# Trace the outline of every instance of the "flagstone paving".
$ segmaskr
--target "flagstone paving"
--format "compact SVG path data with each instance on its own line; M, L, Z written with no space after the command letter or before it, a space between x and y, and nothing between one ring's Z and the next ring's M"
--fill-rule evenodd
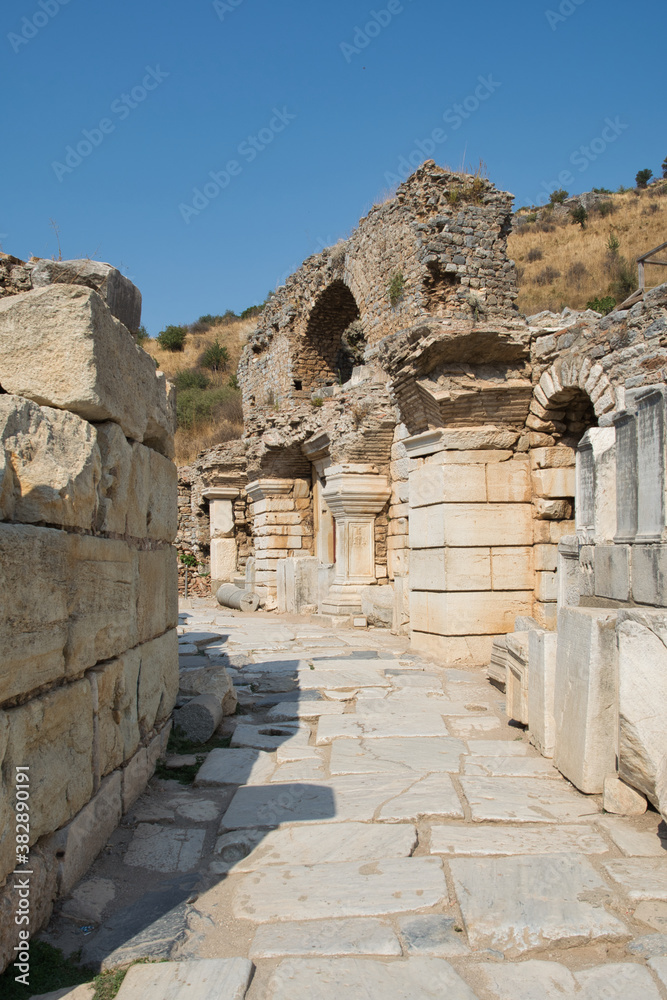
M528 735L504 716L504 697L478 672L435 663L412 653L407 639L382 630L328 630L301 620L226 612L208 601L193 601L182 611L180 644L183 664L225 665L234 679L241 708L222 724L232 746L204 754L193 786L156 776L69 899L58 907L45 936L54 944L104 966L143 957L163 962L133 967L117 1000L242 1000L550 1000L554 998L667 1000L667 831L654 810L634 819L603 814L601 797L580 795L530 744Z

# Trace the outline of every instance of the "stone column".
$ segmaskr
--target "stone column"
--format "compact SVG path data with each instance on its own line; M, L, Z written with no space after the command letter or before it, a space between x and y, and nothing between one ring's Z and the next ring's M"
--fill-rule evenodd
M336 531L336 558L334 582L327 598L321 605L322 613L340 616L347 616L358 613L361 608L361 589L376 582L375 565L375 519L389 500L391 493L388 477L379 474L375 467L370 465L338 465L326 469L326 484L323 495L335 519Z
M212 593L215 594L221 584L232 581L237 569L237 546L234 529L233 502L240 493L237 487L215 487L204 490L202 496L209 501L210 531L210 565Z
M280 559L310 555L312 551L312 505L310 495L310 485L305 479L260 479L248 484L246 490L252 505L251 512L255 551L255 591L266 599L275 599L277 595L277 564Z

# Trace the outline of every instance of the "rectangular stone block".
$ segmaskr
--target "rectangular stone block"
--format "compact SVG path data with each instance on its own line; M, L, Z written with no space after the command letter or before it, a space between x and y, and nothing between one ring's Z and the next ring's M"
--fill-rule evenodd
M525 632L507 634L506 645L507 654L506 663L507 669L506 674L507 684L506 711L509 718L523 725L528 725L528 705L529 661L528 642L530 633Z
M448 591L491 590L491 561L489 548L471 549L442 549L419 549L411 551L410 560L410 587L414 590Z
M485 502L487 498L486 493L486 482L484 466L477 465L471 466L456 465L446 466L431 465L425 466L410 473L410 505L411 509L447 502Z
M531 615L533 599L533 592L440 593L413 592L411 596L411 628L416 631L448 636L493 635L513 630L515 616L520 615Z
M141 736L145 736L168 719L176 701L179 685L178 638L175 629L171 629L163 635L138 647L132 652L137 655L139 660L138 702L137 713Z
M615 771L617 752L617 678L618 662L616 642L616 612L589 608L564 607L559 610L555 705L556 741L554 760L557 767L577 788L590 795L602 792L605 775Z
M87 676L91 683L95 718L95 773L97 779L105 776L128 760L132 756L140 742L140 734L137 711L137 697L140 659L136 649L104 665L91 670Z
M563 468L575 467L575 453L574 449L564 446L553 446L531 449L530 454L531 466L533 470Z
M509 591L528 590L534 586L533 555L532 548L527 546L509 546L507 547L492 547L491 552L491 567L492 589Z
M277 589L278 613L299 614L304 606L319 604L319 584L318 580L319 560L315 557L290 558L279 561L277 572Z
M641 604L646 604L658 607L667 607L667 545L659 544L655 545L632 545L632 592L634 601Z
M416 631L411 631L411 646L414 650L433 657L445 663L458 666L482 666L489 663L493 644L495 636L477 636L473 635L464 637L433 635Z
M119 424L128 438L142 442L168 455L173 454L173 436L175 429L175 393L162 373L157 373L152 358L137 346L130 332L112 314L101 296L91 289L74 285L53 285L3 299L0 303L0 383L7 392L23 396L39 404L70 411L92 422L112 421Z
M549 602L556 602L558 597L558 588L557 573L553 572L539 572L535 574L536 585L535 583L535 592L537 600L544 603Z
M210 547L210 568L212 587L214 594L222 583L231 582L236 574L238 556L236 538L211 538Z
M577 532L584 543L612 541L616 533L616 458L615 429L611 427L599 427L588 430L577 449L576 494L576 520Z
M487 487L488 502L513 503L529 503L531 499L531 480L529 464L527 460L517 460L501 463L490 464L486 467Z
M575 496L575 468L552 468L535 470L532 474L532 485L534 494L539 497L546 498L569 498Z
M137 332L141 323L142 296L138 288L114 267L106 263L85 259L58 261L42 259L32 266L31 277L33 288L41 288L52 284L81 285L94 289L106 303L111 313L132 332Z
M630 596L630 545L597 545L595 553L594 575L596 596L621 601L628 601Z
M635 415L628 412L622 412L613 419L616 432L616 492L617 526L615 540L619 543L634 542L637 533L638 519L638 456L637 423Z
M528 546L533 544L532 506L528 504L498 503L475 504L459 503L422 508L412 511L410 519L410 548L459 547L473 548L484 546Z
M645 794L657 808L659 804L656 792L656 774L667 752L667 742L665 736L665 707L667 703L667 611L656 611L645 609L621 609L618 614L619 728L619 773L622 779Z
M292 498L278 497L274 497L254 502L250 506L252 516L264 514L272 512L291 512L295 511L295 502Z
M553 758L556 738L555 709L555 687L558 635L554 632L533 630L529 634L528 708L528 724L532 741L544 757Z
M665 394L662 388L648 391L637 398L636 405L637 439L638 456L637 461L638 491L637 520L637 542L661 542L665 535L666 514L665 503L665 480L667 461L667 436L665 432Z
M138 643L144 642L163 634L169 629L175 628L178 622L177 553L174 547L166 547L138 553L138 577L136 603ZM126 642L125 648L131 644Z
M551 631L557 629L557 622L558 606L557 602L542 602L536 601L534 605L533 616L541 628Z
M534 555L534 567L536 571L543 571L554 572L557 570L558 556L558 550L556 545L550 544L536 544L533 551Z

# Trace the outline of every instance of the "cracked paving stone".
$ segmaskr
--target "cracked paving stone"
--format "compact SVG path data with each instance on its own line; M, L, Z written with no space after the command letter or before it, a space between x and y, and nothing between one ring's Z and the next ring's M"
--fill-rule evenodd
M320 758L313 757L309 757L303 760L285 763L278 766L275 771L271 780L272 783L284 783L304 781L311 781L326 780L326 776L324 764Z
M531 751L530 745L521 741L485 740L473 740L467 740L468 750L471 755L483 757L524 757L529 755Z
M466 825L447 824L432 827L430 852L435 854L481 856L508 855L532 855L578 853L586 855L607 853L609 849L603 838L592 827L582 826L542 827L535 829L488 826L471 827Z
M660 857L667 860L667 840L660 838L657 826L655 830L636 830L629 820L621 817L611 817L606 815L598 818L597 822L609 835L618 848L628 857Z
M603 907L611 897L611 891L586 859L571 854L529 857L452 859L449 863L469 940L473 949L491 948L513 958L531 949L627 938L630 932L620 920Z
M438 914L419 915L401 916L397 918L400 939L407 955L419 955L442 958L468 956L470 952L463 929L454 919Z
M267 751L274 751L282 745L291 742L299 746L308 745L310 731L308 727L300 728L295 724L269 723L262 725L254 725L243 723L237 725L232 735L231 744L232 748L245 747Z
M361 958L331 959L290 959L280 964L272 976L266 996L267 1000L338 1000L342 997L351 1000L446 1000L476 1000L475 994L447 962L436 958L413 957L403 961L385 963Z
M270 709L267 715L267 720L287 721L293 719L315 719L322 716L343 714L345 707L344 703L319 700L305 700L296 702L282 702L275 705Z
M448 730L452 735L462 739L467 740L472 737L500 729L502 725L500 720L496 717L471 716L466 718L463 717L459 718L452 717L448 718Z
M365 661L373 664L373 668L359 667L352 665L335 669L322 669L319 664L316 669L298 670L298 686L303 691L324 689L339 690L357 688L361 686L382 688L389 687L389 682L381 672L375 668L375 661Z
M404 771L411 771L423 774L440 771L458 773L461 755L466 753L465 745L460 741L450 737L416 738L407 739L337 740L332 745L330 769L332 775L360 773L379 774L395 774Z
M562 775L556 769L551 761L542 757L500 756L492 756L486 757L476 756L475 758L466 760L463 767L463 774L469 776L506 777L540 777L562 781Z
M316 744L320 746L328 744L338 738L364 738L369 739L447 736L448 732L441 717L435 714L428 715L424 714L410 717L401 714L382 716L369 714L348 715L321 718L318 724Z
M463 776L460 780L462 788L470 806L473 822L510 822L550 823L575 821L584 817L595 817L600 810L594 800L580 794L566 784L541 778L484 778Z
M288 920L338 918L361 916L381 916L394 913L401 913L448 904L448 893L441 861L422 857L358 863L335 863L307 866L271 866L241 877L234 891L233 912L236 917L258 923Z
M251 980L253 969L252 961L240 958L225 959L206 959L178 963L172 962L153 965L136 965L130 968L117 995L118 1000L182 1000L243 1000Z
M667 958L653 958L649 960L648 964L654 971L664 986L667 987Z
M373 918L286 922L275 924L263 924L258 927L250 947L249 955L252 959L294 956L332 956L337 955L400 956L402 952L397 936L389 924Z
M155 824L139 824L131 841L123 860L126 865L141 867L162 872L187 872L195 868L201 859L206 830L165 827Z
M270 753L247 748L219 748L210 752L197 774L194 784L198 787L221 787L227 785L257 785L262 784L269 779L275 769L275 763Z
M607 862L605 867L609 875L625 889L631 899L636 901L645 900L667 900L667 860L651 858L628 860L618 860Z
M402 793L384 804L378 813L378 819L389 822L399 822L409 820L415 821L422 817L431 816L458 819L464 819L464 814L460 800L449 774L433 774L418 780Z

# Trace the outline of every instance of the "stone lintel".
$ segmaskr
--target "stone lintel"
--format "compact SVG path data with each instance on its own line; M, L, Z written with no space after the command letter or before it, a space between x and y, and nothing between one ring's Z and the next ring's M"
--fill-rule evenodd
M251 502L257 502L266 499L270 499L277 496L284 496L292 492L294 486L294 479L267 479L255 480L247 485L246 491Z

